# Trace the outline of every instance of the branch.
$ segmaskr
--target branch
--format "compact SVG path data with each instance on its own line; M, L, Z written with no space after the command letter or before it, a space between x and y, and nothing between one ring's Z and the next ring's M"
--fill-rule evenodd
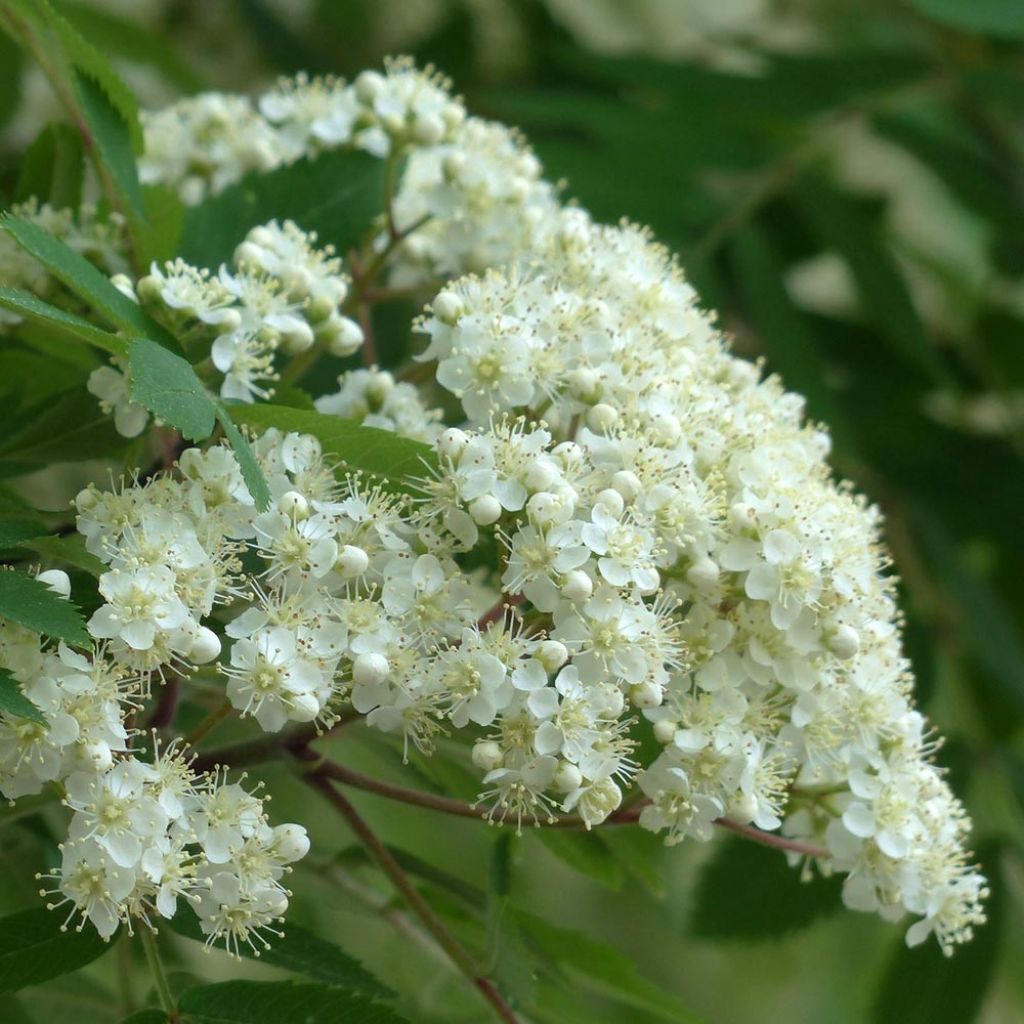
M329 800L340 813L411 909L451 959L472 982L495 1011L500 1019L508 1024L519 1024L519 1021L492 981L482 974L470 954L451 933L409 879L396 860L351 803L334 788L328 776L317 768L306 777L307 782Z
M321 759L315 763L312 773L392 800L455 816L489 821L488 813L474 804L405 787L369 776L327 759ZM715 824L763 845L812 857L826 858L831 855L825 848L765 831L724 818L717 818ZM599 827L636 824L645 803L639 802L613 812ZM535 821L539 827L570 829L588 828L586 822L578 815L566 814ZM305 751L306 758L313 752Z

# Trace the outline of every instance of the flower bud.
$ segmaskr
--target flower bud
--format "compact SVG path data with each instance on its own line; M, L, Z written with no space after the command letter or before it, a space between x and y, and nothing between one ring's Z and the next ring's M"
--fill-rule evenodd
M387 679L390 671L390 665L386 657L378 653L364 653L357 656L353 662L352 672L354 682L358 685L374 686Z
M719 567L709 556L703 555L696 559L686 572L685 576L690 585L699 591L708 591L718 582L719 574Z
M295 520L301 521L309 517L310 510L306 498L299 492L292 490L282 494L277 503L279 510L285 515Z
M66 599L70 597L71 589L71 583L68 574L62 570L57 569L53 569L38 573L36 578L38 582L43 583L50 590L62 598Z
M276 849L280 857L288 864L299 860L305 856L311 846L306 829L298 824L289 823L277 826L273 829Z
M642 485L636 474L628 470L620 470L612 476L612 488L619 493L626 503L631 503L641 493Z
M297 722L311 722L320 714L321 708L320 703L314 695L310 693L294 694L291 699L291 706L289 710L289 718Z
M344 545L339 553L335 566L344 579L351 579L357 577L366 572L369 564L369 558L367 552L358 546L350 545Z
M437 443L439 455L456 461L461 454L469 444L469 437L466 432L458 428L448 428L440 436Z
M625 503L622 494L617 490L608 488L601 491L596 495L595 502L595 506L599 505L614 517L618 517L622 515L625 507Z
M548 639L541 642L534 655L548 673L553 674L565 664L568 659L568 650L564 643L557 640Z
M417 115L413 122L412 129L412 135L414 140L424 146L431 146L436 145L442 141L445 135L446 127L442 118L434 114Z
M593 583L589 576L581 570L577 569L564 574L561 595L572 602L581 602L590 598L593 592Z
M848 660L856 655L860 647L860 638L856 630L846 624L840 624L827 642L828 649L841 660Z
M503 760L503 754L497 742L490 740L478 740L473 747L471 756L474 765L484 771L491 771L500 766Z
M591 407L586 414L586 424L594 433L603 434L612 428L618 420L619 414L613 406L604 403L600 403Z
M455 323L464 313L464 305L461 298L454 292L449 290L443 290L433 299L432 308L435 315L441 321L450 325Z
M379 72L371 70L365 70L356 77L354 84L355 92L359 101L366 105L372 105L377 98L383 93L386 87L386 80Z
M562 793L570 793L582 786L583 774L577 766L567 761L562 761L556 770L553 780L553 785L556 790Z
M99 495L96 489L91 487L86 487L78 492L74 500L74 504L79 513L87 512L96 506L99 500Z
M599 401L603 389L600 375L597 370L589 367L580 367L570 372L567 379L568 389L570 395L577 400L587 404L592 405Z
M326 335L326 344L330 354L340 357L350 356L364 344L364 334L360 326L354 321L345 317L337 317L327 321L332 327Z
M641 683L633 684L629 689L629 697L633 706L642 709L651 709L660 706L663 700L663 689L657 684L649 680Z
M536 523L545 524L555 520L562 508L562 502L557 496L548 492L540 492L531 496L526 505L529 514Z
M656 741L662 744L667 744L673 741L678 727L676 722L666 719L661 719L654 723L653 730L654 737Z
M219 637L207 627L200 625L188 651L188 660L197 665L210 663L217 658L221 651L222 646Z
M486 526L491 525L500 519L502 512L501 505L493 495L485 494L474 500L469 506L468 511L475 523L480 526Z
M546 491L554 484L558 476L557 466L547 457L535 459L525 475L524 482L527 489L533 492Z

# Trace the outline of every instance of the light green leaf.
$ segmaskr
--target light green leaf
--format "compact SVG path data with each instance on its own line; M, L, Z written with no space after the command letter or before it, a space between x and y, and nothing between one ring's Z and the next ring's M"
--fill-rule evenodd
M132 333L152 339L170 350L180 353L180 347L173 337L143 311L139 305L120 292L105 275L80 254L36 224L22 218L5 214L0 220L0 228L7 231L23 249L38 260L47 270L80 298L91 309L114 326Z
M618 891L623 885L623 872L619 863L596 832L576 833L542 829L533 834L550 852L575 870L608 889Z
M132 383L132 399L191 440L202 441L211 434L215 424L216 410L212 399L191 365L184 359L154 342L144 339L132 341L128 354Z
M72 928L62 932L63 915L40 907L0 918L0 992L8 992L44 982L75 970L95 960L109 948L109 944L103 941L92 926L88 925L80 932Z
M188 210L179 254L191 263L212 268L230 260L235 249L252 227L275 219L292 219L303 229L317 231L320 245L333 244L342 255L359 241L385 207L385 161L355 151L335 150L268 173L256 173Z
M8 670L0 668L0 711L44 725L48 724L46 719L36 705L24 695L18 682Z
M39 520L20 516L13 517L3 517L0 521L0 549L4 549L19 546L24 542L48 533L48 527Z
M702 869L690 928L696 936L712 939L776 940L785 934L806 927L821 917L839 910L841 906L841 879L837 876L826 878L816 876L807 882L801 882L799 871L790 867L782 853L739 838L729 838L717 842L713 855Z
M395 994L371 975L360 963L334 944L299 926L289 922L283 936L276 938L269 949L259 949L259 961L299 973L325 985L363 994L370 997L387 998ZM178 914L170 922L176 933L205 944L207 937L200 928L198 920L193 914ZM255 952L243 943L239 950L242 955L256 957Z
M31 294L17 289L0 286L0 306L37 323L66 332L113 355L123 356L127 350L127 344L124 339L101 329L79 316L51 305Z
M96 577L106 571L107 567L102 561L86 549L82 537L76 536L38 536L19 545L42 555L47 559L61 562L84 571Z
M48 202L56 208L76 208L80 205L84 167L84 151L81 135L72 126L62 122L53 122L45 126L23 155L14 197L16 202L22 202L34 196L41 202Z
M256 982L231 981L187 990L179 999L179 1007L188 1017L190 1024L405 1024L404 1019L392 1010L361 995L322 985L281 982Z
M525 936L536 948L541 960L555 966L565 973L570 983L576 982L596 992L675 1024L696 1024L698 1018L676 997L641 976L632 961L612 946L594 940L580 932L559 928L532 914L520 910L518 916Z
M425 477L437 467L436 455L430 446L393 433L313 411L309 411L280 406L259 404L250 406L234 405L230 410L235 421L262 430L273 427L283 431L311 434L318 438L329 461L336 460L341 471L365 473L372 483L378 483L389 489L409 493L418 493L416 481Z
M90 641L83 618L75 605L51 591L46 585L17 570L8 569L0 571L0 616L47 636L63 639L75 645L88 645Z

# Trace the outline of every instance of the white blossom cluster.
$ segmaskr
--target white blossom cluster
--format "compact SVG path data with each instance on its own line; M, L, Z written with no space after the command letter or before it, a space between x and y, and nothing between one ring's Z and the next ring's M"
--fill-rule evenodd
M87 204L75 210L54 208L49 204L31 200L10 206L10 214L30 221L49 233L57 236L108 275L122 273L128 268L124 219L116 212L102 218L94 206ZM0 232L0 280L5 286L29 292L40 298L64 308L82 313L81 305L72 293L59 282L7 232ZM12 326L21 323L21 317L9 310L0 308L0 338Z
M275 165L339 144L407 157L391 216L411 233L392 254L381 241L394 284L448 279L417 324L434 378L422 389L375 368L347 372L316 408L433 444L437 461L409 497L350 474L337 478L315 438L269 430L253 444L274 500L258 512L228 446L186 450L172 473L111 493L85 491L76 502L89 549L108 564L90 629L119 671L138 677L219 659L230 704L271 733L291 722L332 723L348 703L372 725L428 752L438 731L469 728L482 781L480 803L493 820L544 821L556 811L576 812L590 828L617 812L635 781L641 825L667 837L707 839L720 817L826 847L819 869L843 872L846 905L892 918L913 914L908 943L934 933L944 951L970 938L988 891L966 848L969 820L931 759L937 744L911 699L912 683L878 510L829 475L829 435L803 418L803 400L732 353L668 252L634 225L600 226L578 207L563 206L518 136L499 126L464 118L441 81L399 61L354 83L297 78L261 99L254 134L237 140L230 116L208 133L187 103L149 119L146 174L198 196L244 174L243 145L272 137ZM198 354L207 343L225 396L252 401L274 377L273 351L302 352L328 322L331 350L354 352L363 339L341 312L347 285L336 259L291 224L255 227L236 252L233 270L209 276L178 261L125 288ZM205 155L184 171L160 157L165 118ZM457 425L445 427L432 407L434 383L462 406ZM209 622L216 603L243 607L224 629L228 650ZM104 400L117 410L128 394L123 378ZM643 740L661 745L653 761L638 763Z
M142 733L128 724L149 695L149 673L139 671L133 648L101 643L87 656L61 643L54 649L43 644L38 634L5 620L0 623L0 666L11 675L37 712L35 719L0 711L0 794L10 800L42 792L46 784L57 784L72 815L67 840L61 844L61 866L46 876L51 908L67 907L66 927L77 917L90 922L104 939L112 936L122 922L130 929L139 921L150 927L175 915L180 897L195 912L210 943L220 940L236 953L241 942L258 951L287 909L289 894L281 882L291 863L303 857L309 845L302 825L269 826L261 798L220 773L197 775L176 743L162 749L156 739L151 759L135 745ZM37 578L65 598L71 591L67 574L53 569ZM151 596L154 565L134 571L140 604ZM146 640L138 628L129 634L140 648ZM108 605L99 623L113 613Z

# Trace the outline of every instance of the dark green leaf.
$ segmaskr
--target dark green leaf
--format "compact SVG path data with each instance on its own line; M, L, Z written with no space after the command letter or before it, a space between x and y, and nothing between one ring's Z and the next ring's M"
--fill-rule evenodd
M231 981L187 990L179 999L179 1007L187 1015L191 1024L404 1024L403 1019L392 1010L361 995L321 985L283 982L256 982Z
M959 29L1013 39L1024 38L1024 6L1015 0L911 0L912 4L923 14L940 22Z
M179 344L167 331L154 321L134 302L118 290L107 277L84 257L39 226L22 218L5 214L0 221L0 228L10 233L23 249L38 260L55 277L85 302L87 306L116 327L151 339L172 350L181 353Z
M0 520L0 549L4 549L17 546L23 542L38 537L48 532L48 528L40 520L22 517L5 517Z
M0 286L0 306L37 323L66 332L113 355L124 355L128 349L124 339L99 328L77 315L52 306L28 292Z
M47 721L35 704L24 695L17 680L5 669L0 668L0 711L41 724L46 725Z
M175 256L183 228L185 207L175 192L163 185L144 185L142 191L149 229L145 238L145 248L138 262L147 267L153 262L161 262L170 260Z
M837 911L841 905L841 879L837 876L828 879L817 876L806 882L801 882L799 870L790 867L782 853L739 838L730 838L719 842L711 858L702 870L691 925L694 935L711 939L778 939L781 935L808 926L820 917Z
M107 566L98 558L85 549L83 538L76 536L38 536L20 545L33 551L49 560L61 562L82 570L96 577L106 571Z
M171 426L179 430L186 438L196 441L205 440L212 432L215 424L216 410L212 399L191 365L184 359L154 342L139 338L131 344L128 355L132 381L132 399Z
M32 196L57 208L76 208L80 205L84 167L84 152L81 134L68 124L61 122L54 122L45 126L22 157L18 180L14 195L15 202L23 202Z
M976 1019L993 974L1001 938L1004 899L1006 894L1001 881L999 848L993 844L983 851L982 861L988 878L991 894L986 907L988 922L976 930L973 941L955 948L952 958L944 956L934 938L930 937L920 947L908 948L902 942L889 963L876 993L871 1019L876 1024L969 1024Z
M608 889L615 891L621 889L623 882L623 872L619 863L596 832L576 833L548 830L539 830L533 834L552 853L575 870Z
M376 979L357 961L334 944L297 925L289 922L283 936L275 938L270 948L259 952L259 961L299 973L325 985L344 989L371 997L386 998L395 994ZM207 937L202 932L197 918L191 914L178 914L171 921L171 925L177 933L200 942L206 942ZM247 956L255 956L254 952L243 943L238 951Z
M250 175L239 183L187 210L180 255L191 263L212 268L230 260L235 249L252 227L275 219L291 219L304 229L316 231L321 245L333 244L341 254L357 243L376 217L383 212L385 162L364 153L346 150L335 150L268 173Z
M129 443L116 432L110 416L103 413L96 398L83 386L49 398L29 411L17 411L16 420L0 437L0 461L22 464L31 464L78 461L100 457L123 449Z
M73 644L86 645L90 642L82 616L75 605L51 591L46 585L19 571L10 569L0 571L0 616L47 636L63 639Z
M244 435L238 429L224 405L218 402L215 407L216 415L235 454L245 483L251 494L258 510L263 511L270 505L271 495L267 482Z
M156 1009L145 1009L132 1014L128 1017L122 1019L119 1024L167 1024L168 1019L167 1015L164 1011Z
M0 992L9 992L40 983L78 969L101 956L109 947L89 924L80 932L72 928L66 931L60 930L64 915L37 908L0 918Z
M521 912L517 915L525 936L537 949L540 959L556 966L566 973L568 982L575 981L596 992L675 1024L696 1024L698 1019L677 998L641 976L632 961L612 946L593 940L582 933L557 927L532 914Z
M316 412L271 405L258 404L249 406L236 405L230 409L236 422L262 430L273 426L283 431L312 434L318 438L329 461L336 460L343 471L365 473L374 484L379 483L395 491L416 492L415 480L425 478L437 464L435 453L428 445L382 430Z
M22 52L14 40L0 33L0 126L4 125L15 112L21 99L21 86L23 61Z

